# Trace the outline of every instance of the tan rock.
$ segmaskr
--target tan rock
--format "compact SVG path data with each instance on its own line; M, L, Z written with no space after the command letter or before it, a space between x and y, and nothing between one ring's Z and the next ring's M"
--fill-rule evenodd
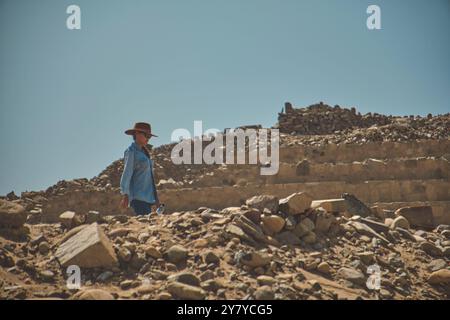
M89 289L81 291L74 295L73 299L78 300L114 300L114 297L108 292L104 290L100 289Z
M405 217L401 216L399 216L395 218L390 225L391 230L392 229L395 229L399 227L407 230L410 229L410 225L408 221Z
M246 205L250 207L258 209L259 211L263 211L265 207L266 208L269 209L272 213L276 213L278 210L278 198L272 195L258 195L246 200Z
M59 216L59 220L63 226L69 229L80 225L84 223L86 219L86 216L80 213L79 213L72 211L65 211Z
M442 284L446 285L450 284L450 270L448 269L443 269L436 271L431 274L428 279L428 282L433 285L438 285Z
M170 282L167 288L168 292L179 299L196 300L201 300L205 298L206 294L204 290L198 287L193 286L178 282Z
M106 236L100 227L97 223L94 223L83 229L59 246L55 255L60 262L65 267L72 265L77 265L80 267L88 268L99 267L107 267L116 266L118 261L111 242Z
M384 224L390 227L391 226L393 221L395 220L391 218L387 218L384 220Z
M262 218L262 222L265 227L273 234L280 232L283 228L285 224L285 220L281 217L276 215L272 215L268 216L263 216Z
M265 253L257 252L255 251L244 255L241 260L242 263L248 266L255 268L264 266L270 263L271 259L270 256Z
M331 266L326 262L324 261L317 266L317 270L322 273L325 274L330 274L332 270Z
M300 214L310 208L313 198L308 194L304 192L298 192L280 200L279 203L279 209L284 212L291 215Z
M347 209L346 201L347 200L339 198L341 199L332 199L316 200L312 202L311 206L312 208L316 208L320 207L331 213L336 212L345 212Z
M409 222L412 227L419 228L425 228L427 229L435 227L435 223L432 208L431 206L412 206L408 207L403 207L396 210L395 213L396 216L402 216L406 218Z
M149 256L156 259L161 258L162 258L162 254L158 249L151 245L150 245L145 248L145 253Z
M315 231L319 233L327 233L330 228L332 223L336 220L334 216L333 215L326 212L321 212L319 211L316 215L315 227Z

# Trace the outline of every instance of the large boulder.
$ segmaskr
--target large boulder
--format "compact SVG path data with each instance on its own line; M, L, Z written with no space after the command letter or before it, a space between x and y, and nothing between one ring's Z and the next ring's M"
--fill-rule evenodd
M17 203L5 200L0 198L0 228L18 228L22 226L25 222L27 218L27 213L24 207Z
M279 204L279 208L282 212L293 215L300 214L304 212L310 208L312 203L313 199L310 195L304 192L300 192L289 195L287 198L280 199Z
M272 195L258 195L260 196L255 196L246 200L246 205L250 207L255 208L261 211L262 211L266 208L270 210L270 212L275 213L279 212L278 211L278 198Z
M396 216L402 216L406 218L412 227L419 228L431 229L435 227L435 223L432 208L431 206L412 206L408 207L403 207L396 210L395 213Z
M112 267L117 265L118 261L111 242L110 241L97 223L93 223L80 231L59 246L55 255L63 267L66 267L70 265L76 265L83 268L106 267Z

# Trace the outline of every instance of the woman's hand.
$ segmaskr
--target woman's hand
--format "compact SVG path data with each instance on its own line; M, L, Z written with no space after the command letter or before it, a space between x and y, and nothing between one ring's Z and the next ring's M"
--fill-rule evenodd
M128 195L124 195L120 203L120 208L124 209L128 208L128 204L129 200Z

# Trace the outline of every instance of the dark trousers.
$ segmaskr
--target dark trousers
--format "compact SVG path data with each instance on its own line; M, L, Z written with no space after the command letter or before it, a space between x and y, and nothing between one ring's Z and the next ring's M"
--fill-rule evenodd
M138 215L146 215L151 213L151 206L154 204L138 200L132 200L130 204L137 216Z

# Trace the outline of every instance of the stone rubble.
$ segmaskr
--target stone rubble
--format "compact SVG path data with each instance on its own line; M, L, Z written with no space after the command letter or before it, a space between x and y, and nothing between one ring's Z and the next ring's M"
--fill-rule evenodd
M18 196L11 192L0 198L0 299L159 299L281 299L448 299L450 294L450 226L436 221L436 208L431 204L397 203L388 208L379 203L366 203L345 189L338 192L330 187L330 197L319 197L303 189L304 184L298 183L296 188L284 193L273 192L268 188L251 197L244 197L233 206L212 208L204 206L195 209L168 211L163 215L136 216L117 210L118 188L124 162L120 158L95 177L61 181L43 191L27 191ZM407 142L419 140L445 142L450 138L450 115L419 117L398 117L373 114L362 115L354 109L328 106L322 103L297 110L287 103L276 126L281 132L281 146L285 148L305 147L309 159L294 157L290 173L300 180L321 166L332 171L345 166L338 162L321 165L322 145L340 149L347 144L361 146L370 142ZM210 165L174 165L169 158L174 143L151 149L159 189L183 193L185 188L230 186L247 189L251 180L259 190L270 184L270 178L254 178L253 167L235 173L232 166ZM347 174L373 171L380 167L396 165L385 159L367 159L348 163ZM67 267L77 264L81 270L81 289L67 287ZM448 181L446 153L439 160L442 166L434 169L433 179ZM420 160L409 154L403 165L413 172L420 161L438 161L431 157ZM380 289L373 289L368 287L374 265L380 269ZM114 197L95 199L95 193L108 193ZM423 192L445 194L443 189L434 188ZM390 192L380 188L372 191L383 196ZM342 179L350 186L353 181L344 175Z

